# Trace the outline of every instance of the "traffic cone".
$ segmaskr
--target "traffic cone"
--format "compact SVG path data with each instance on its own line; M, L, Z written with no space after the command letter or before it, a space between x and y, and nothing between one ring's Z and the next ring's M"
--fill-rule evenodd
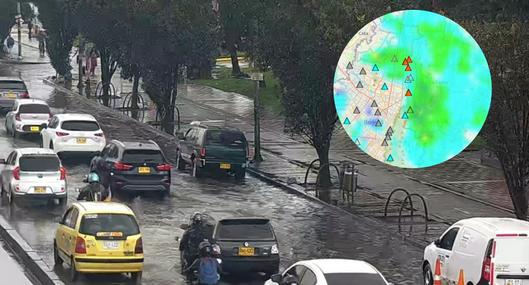
M464 271L461 269L459 274L458 285L465 285L464 276Z
M440 260L441 259L437 258L435 268L434 276L433 285L442 285L441 280L441 265Z

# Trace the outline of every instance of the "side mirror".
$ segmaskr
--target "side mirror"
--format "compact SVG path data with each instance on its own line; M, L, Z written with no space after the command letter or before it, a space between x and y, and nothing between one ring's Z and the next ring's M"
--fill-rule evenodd
M42 123L44 124L41 124L41 129L47 129L48 125L46 123Z
M187 224L181 224L180 227L182 230L187 230L189 227L189 225Z
M272 276L271 274L270 280L276 283L280 284L282 280L282 275L280 274L273 274Z
M6 160L4 159L0 159L0 164L6 164Z
M441 240L440 239L436 239L434 242L434 243L438 248L440 246L441 242Z

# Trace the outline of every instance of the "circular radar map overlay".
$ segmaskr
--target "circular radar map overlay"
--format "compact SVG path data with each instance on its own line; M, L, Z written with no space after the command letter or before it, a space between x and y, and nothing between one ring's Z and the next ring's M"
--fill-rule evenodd
M339 118L346 132L357 146L372 157L387 164L404 168L419 168L432 166L443 162L457 155L472 142L485 122L491 102L492 88L490 71L484 54L472 36L454 21L435 13L416 10L408 10L387 14L367 24L352 38L341 55L334 78L334 100Z

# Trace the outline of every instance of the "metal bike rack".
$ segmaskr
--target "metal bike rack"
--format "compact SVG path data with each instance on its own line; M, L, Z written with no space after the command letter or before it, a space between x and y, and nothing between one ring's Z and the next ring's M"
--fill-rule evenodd
M115 109L116 105L117 94L116 91L115 87L111 81L109 84L109 95L111 102L109 107ZM98 101L102 104L104 103L102 94L103 90L103 82L101 81L96 85L95 94L95 95Z
M132 113L132 111L136 110L132 107L132 92L129 92L125 97L122 104L122 113L127 115L130 117ZM136 109L139 113L138 119L139 121L143 121L145 116L145 112L146 104L144 98L138 92L138 102L139 107L140 108Z
M410 201L410 205L411 205L412 197L419 197L422 201L425 213L425 234L427 233L428 229L428 211L426 202L423 196L422 196L418 194L414 193L406 196L406 197L402 203L399 212L398 224L399 234L401 231L401 221L402 211L408 200ZM414 213L414 209L415 208L411 207L411 217L413 221ZM411 232L411 228L410 226L410 230Z
M337 165L333 163L327 163L329 164L320 165L318 168L318 173L317 182L319 182L319 178L318 180L319 174L319 169L326 166L331 166L335 169L339 179L340 187L341 189L342 183L342 176L339 169ZM306 189L307 187L307 181L310 170L312 169L315 163L321 161L318 159L314 159L310 164L306 172L304 180L304 185Z
M402 188L396 188L391 192L386 201L384 211L384 217L388 216L387 215L387 210L391 199L393 195L397 192L404 192L406 195L406 197L410 196L410 194L406 189ZM410 205L413 209L413 203L410 199Z

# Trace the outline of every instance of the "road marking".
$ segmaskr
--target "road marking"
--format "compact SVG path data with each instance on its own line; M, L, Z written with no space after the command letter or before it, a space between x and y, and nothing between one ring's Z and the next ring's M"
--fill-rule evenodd
M474 181L457 181L445 182L443 183L450 184L463 184L480 183L491 183L504 182L504 180L478 180Z
M454 210L461 212L467 215L471 215L469 214L471 213L458 208L454 208Z

